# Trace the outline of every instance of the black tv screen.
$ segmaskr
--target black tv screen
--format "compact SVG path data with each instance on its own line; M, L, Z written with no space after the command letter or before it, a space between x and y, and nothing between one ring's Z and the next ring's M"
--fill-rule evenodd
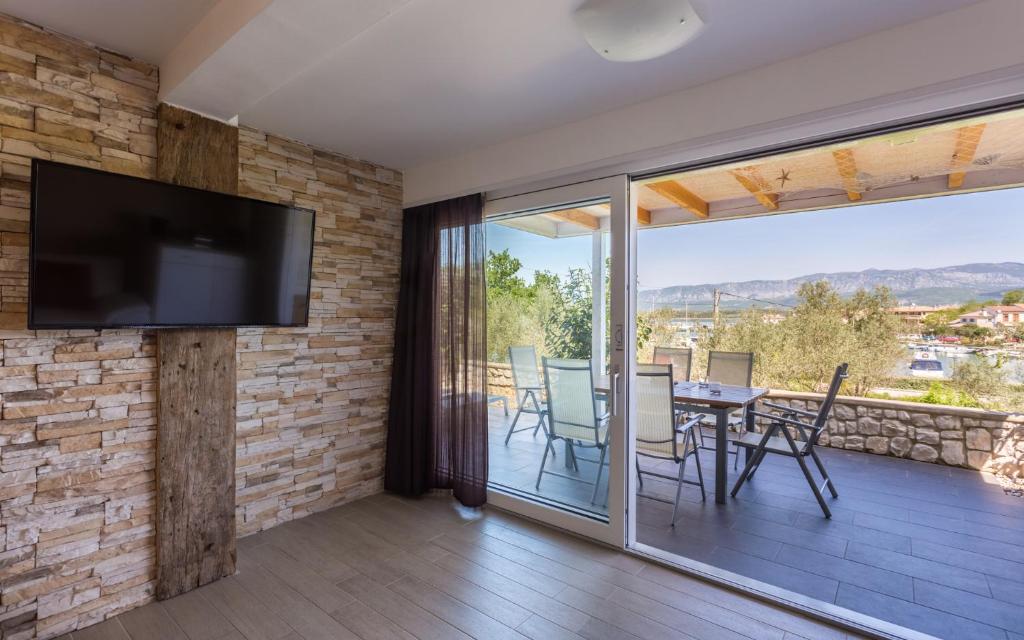
M300 326L308 321L314 222L313 211L42 160L33 160L30 235L29 328L37 329L214 326Z

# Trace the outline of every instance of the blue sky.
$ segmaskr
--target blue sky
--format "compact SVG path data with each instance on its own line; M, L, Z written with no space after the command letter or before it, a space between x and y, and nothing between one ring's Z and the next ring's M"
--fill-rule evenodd
M641 231L638 236L638 275L641 289L687 284L764 279L783 279L819 272L858 271L870 268L893 269L937 267L975 262L1024 262L1024 188L1002 190L729 221L722 221ZM590 267L591 245L590 236L553 240L492 224L488 226L488 250L508 249L523 262L527 281L536 269L564 273L571 267Z

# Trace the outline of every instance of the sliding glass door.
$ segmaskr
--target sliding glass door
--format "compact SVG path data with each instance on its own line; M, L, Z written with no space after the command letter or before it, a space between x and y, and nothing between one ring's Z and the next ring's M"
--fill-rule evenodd
M488 200L485 209L487 220L489 451L489 503L619 547L625 544L626 479L627 365L635 360L631 305L627 275L632 254L631 222L628 218L628 179L623 175L556 188Z

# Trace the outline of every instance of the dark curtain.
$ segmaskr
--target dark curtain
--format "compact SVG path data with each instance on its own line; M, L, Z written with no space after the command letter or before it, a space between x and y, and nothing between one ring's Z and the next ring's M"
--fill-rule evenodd
M482 217L483 197L478 194L404 210L400 289L395 332L395 346L386 450L385 489L405 495L416 496L433 489L451 489L455 497L466 506L480 506L486 502L487 462L485 248Z

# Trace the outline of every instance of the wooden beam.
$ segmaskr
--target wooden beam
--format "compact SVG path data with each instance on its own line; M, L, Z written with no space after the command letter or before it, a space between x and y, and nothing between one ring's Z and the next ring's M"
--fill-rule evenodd
M592 230L596 230L600 229L600 222L599 218L588 212L578 209L567 209L547 213L548 216L557 220L576 224Z
M691 212L701 218L707 219L709 215L709 210L707 202L681 185L678 181L671 180L652 183L645 185L656 193L671 201L678 206Z
M637 206L637 220L640 225L651 225L651 212L645 208Z
M648 211L639 205L637 205L637 221L641 224L650 224L650 211ZM605 203L602 205L597 205L603 211L611 212L611 205Z
M857 178L857 168L852 149L839 149L832 152L835 163L842 180L844 188L850 201L858 201L862 199L859 182Z
M194 328L157 330L157 399L155 539L156 553L155 597L162 601L235 573L236 557L235 492L236 354L236 333L234 329ZM238 128L164 104L158 109L157 148L157 177L165 182L237 194L238 174Z
M966 172L958 170L964 168L972 162L986 126L982 123L976 125L966 126L957 130L957 137L952 162L953 171L948 174L948 189L962 188Z
M730 171L734 178L762 204L766 208L770 210L777 210L779 197L778 194L771 191L770 186L760 175L755 167L745 167L740 169Z

